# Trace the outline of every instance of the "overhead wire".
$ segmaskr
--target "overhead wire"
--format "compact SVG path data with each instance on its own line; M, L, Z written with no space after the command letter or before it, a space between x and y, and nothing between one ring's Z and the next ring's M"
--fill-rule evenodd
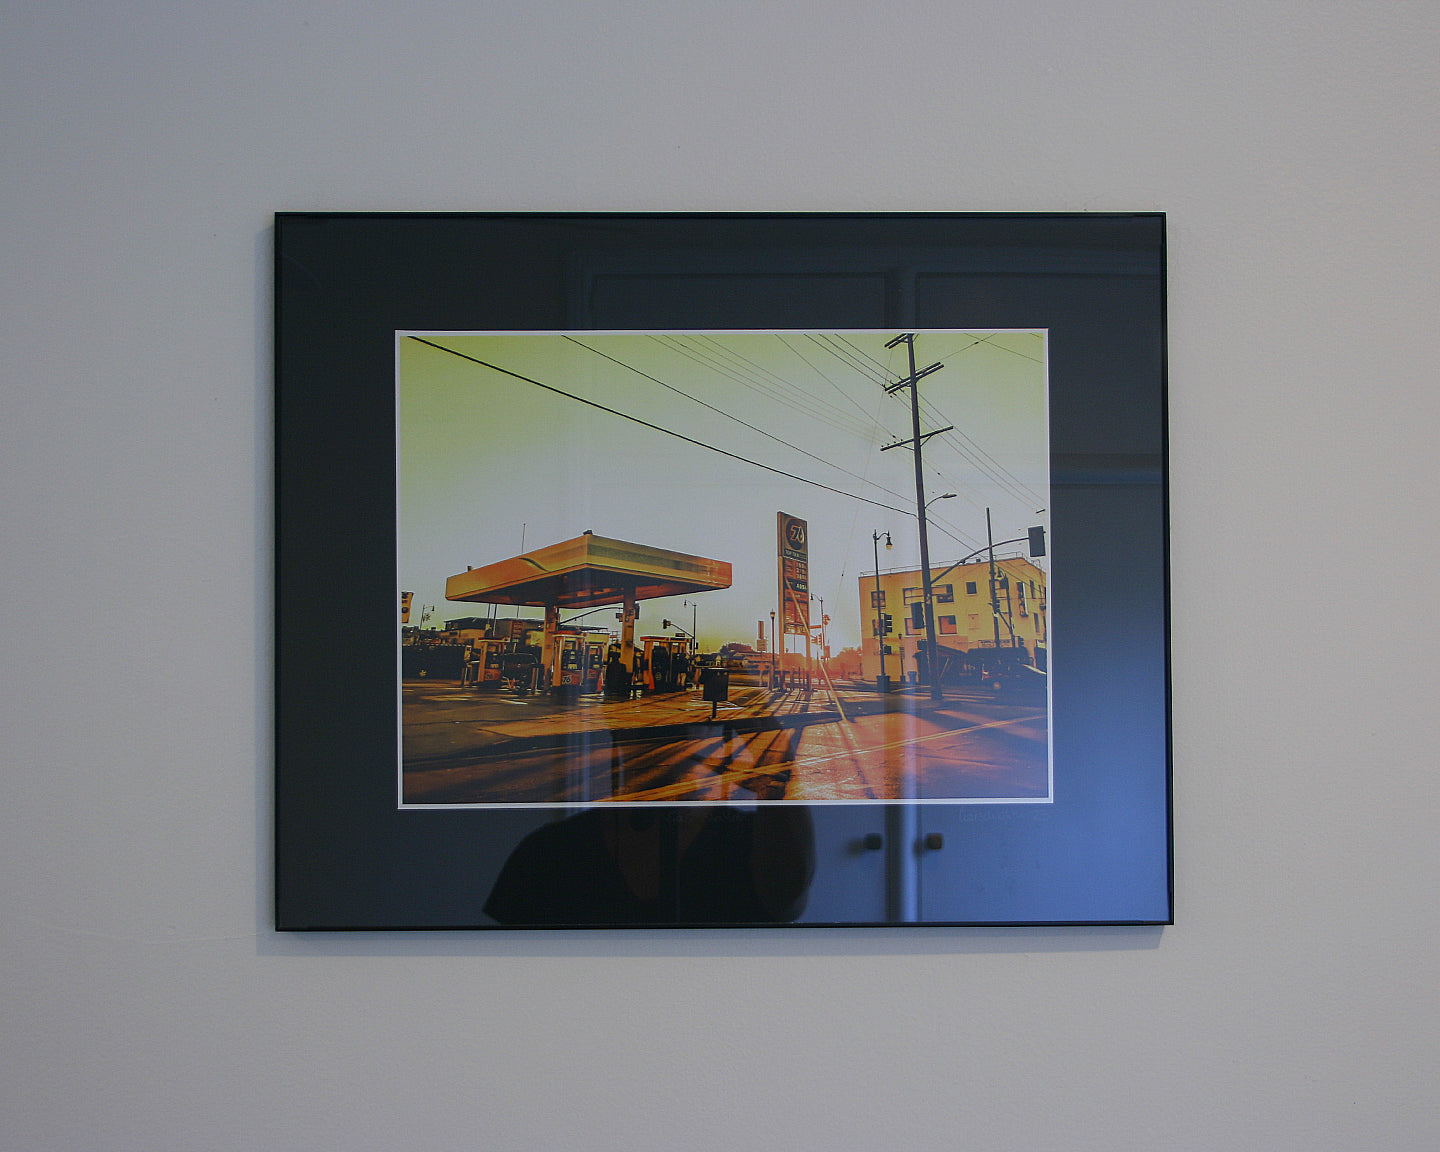
M883 384L889 383L885 378L885 373L866 364L844 348L838 348L830 341L821 339L814 334L806 333L807 337L814 343L849 367Z
M1008 494L1025 503L1038 499L1044 504L1044 498L1032 489L996 460L958 426L953 426L938 434L938 438L949 445L963 458ZM921 411L937 423L952 423L935 402L922 396L920 402Z
M849 339L842 333L833 333L833 338L851 350L857 357L870 362L883 374L888 372L888 364L873 356Z
M588 351L659 385L783 446L799 453L901 500L905 499L904 495L877 484L872 484L868 479L769 432L703 400L657 377L568 335L562 334L565 339Z
M689 348L670 336L652 337L663 346L762 395L808 418L813 419L847 435L857 435L856 429L845 424L824 410L812 410L801 406L763 382L746 377L702 350Z
M846 391L821 369L784 339L784 333L775 333L776 338L791 352L817 375L831 385L843 398L860 412L873 429L886 435L892 435L879 419L878 404L876 414L870 415L851 394Z
M673 430L574 394L532 378L418 336L411 335L407 338L422 344L551 392L693 445L781 476L849 498L908 515L907 510L839 489L760 462L700 441Z
M1012 498L1024 504L1037 500L1043 504L1046 500L1003 466L962 430L957 427L950 427L936 434L936 438L947 444L969 465ZM950 420L933 401L923 396L918 396L918 408L937 424L952 424ZM973 338L972 342L939 359L940 364L950 357L993 340L1000 332L992 332L985 336ZM1003 349L1004 345L994 344L989 346ZM887 369L887 389L890 374ZM948 481L960 487L953 479Z
M1025 503L1041 498L1000 465L964 433L952 428L935 434L935 438L950 445L967 464L996 485L1009 497ZM978 511L983 507L965 490L970 485L956 480L936 467L932 458L930 469ZM939 517L927 512L927 520L941 532L957 542L970 547L975 543ZM917 406L936 424L951 423L935 404L917 393ZM887 394L894 381L895 374L887 363L884 374ZM861 349L857 348L842 336L837 336L854 350L854 356L869 356ZM992 338L993 333L955 351L960 352ZM987 460L995 470L986 465Z
M766 385L768 376L771 386L805 407L805 411L813 417L820 413L830 421L839 421L830 425L863 438L868 431L846 413L838 412L824 400L789 378L778 375L737 352L721 345L711 335L695 334L690 339L703 341L715 349L712 354L729 360L734 371L750 377L758 384Z
M870 374L882 384L882 389L877 398L877 404L882 403L896 375L891 366L894 356L898 354L897 349L890 349L891 361L880 361L839 333L835 333L832 338L849 350L849 355L842 355L833 348L828 349L844 362L851 361L868 360L877 367ZM971 551L978 543L937 512L927 509L926 521L938 531ZM964 499L979 512L985 508L977 502L965 491L966 485L955 481L949 477L942 476L949 486L956 490L956 495ZM920 401L923 410L925 402L922 396ZM832 334L824 334L828 340Z
M861 411L861 418L857 420L847 412L838 412L826 397L818 396L789 376L782 376L730 348L723 347L713 336L696 337L713 346L716 353L747 364L755 371L775 382L775 386L813 412L822 412L830 418L839 421L853 434L863 439L873 434L874 422ZM735 369L739 372L750 374L748 369Z

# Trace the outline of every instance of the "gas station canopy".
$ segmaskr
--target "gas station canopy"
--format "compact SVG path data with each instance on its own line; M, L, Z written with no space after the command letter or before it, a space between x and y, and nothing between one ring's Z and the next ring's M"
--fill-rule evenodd
M579 537L449 577L446 583L446 600L557 607L571 609L723 589L731 586L731 563L603 537L588 532Z

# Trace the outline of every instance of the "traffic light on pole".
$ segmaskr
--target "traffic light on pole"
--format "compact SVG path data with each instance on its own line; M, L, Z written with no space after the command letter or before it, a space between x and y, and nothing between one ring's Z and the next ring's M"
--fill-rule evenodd
M1042 557L1046 555L1045 530L1043 526L1035 526L1028 529L1029 547L1029 554L1033 557Z
M893 631L893 618L891 614L885 613L882 618L883 622L883 634L888 634Z
M917 601L911 605L911 621L912 625L917 631L924 629L926 625L925 614L925 603Z

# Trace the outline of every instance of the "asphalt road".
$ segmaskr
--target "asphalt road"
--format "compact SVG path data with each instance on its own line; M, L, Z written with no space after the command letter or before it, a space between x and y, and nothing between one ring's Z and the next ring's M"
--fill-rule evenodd
M613 799L659 802L781 800L810 802L883 799L1045 797L1049 789L1047 718L1044 705L1001 701L979 693L950 693L938 706L921 697L880 698L871 693L841 691L840 715L832 698L823 693L773 695L756 688L741 688L712 724L709 707L694 693L605 705L592 700L561 711L541 704L452 693L406 683L404 793L407 804L577 803Z

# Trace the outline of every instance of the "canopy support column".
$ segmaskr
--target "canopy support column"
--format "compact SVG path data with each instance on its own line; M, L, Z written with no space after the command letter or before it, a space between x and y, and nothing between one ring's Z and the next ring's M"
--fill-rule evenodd
M624 592L621 635L621 662L626 671L633 674L635 667L635 646L634 641L637 604L634 588L627 588Z
M545 610L541 660L542 675L542 686L548 690L558 686L558 670L556 656L556 643L559 624L559 607L554 605L546 605Z

